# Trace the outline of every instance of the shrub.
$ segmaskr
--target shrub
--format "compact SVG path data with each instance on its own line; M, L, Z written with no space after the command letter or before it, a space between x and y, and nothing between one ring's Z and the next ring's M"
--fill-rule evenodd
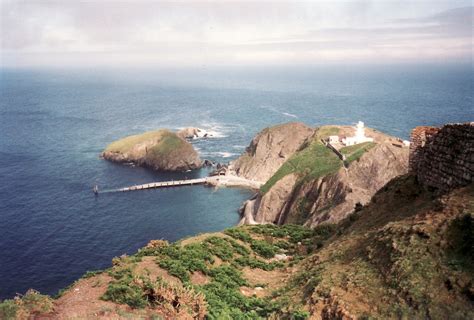
M248 243L252 241L252 237L245 231L241 229L243 228L232 228L225 230L224 233L234 238Z
M270 258L274 257L277 251L277 247L268 243L265 241L257 240L253 240L251 246L252 250L259 255L265 258Z
M19 308L20 307L16 304L14 300L10 299L8 299L0 303L0 319L10 320L11 319L16 319L16 315Z
M97 270L95 271L87 271L82 277L83 279L90 278L94 276L102 273L104 271L102 270Z
M217 256L224 261L229 261L233 256L233 252L232 245L225 239L221 237L219 237L213 236L208 238L204 241L205 243L211 245L207 248L211 253Z
M275 268L279 268L284 266L285 265L281 262L275 262L267 263L265 262L250 256L246 256L244 257L240 257L234 260L234 263L242 267L249 266L247 267L253 268L251 269L257 268L268 271L274 270Z
M175 260L168 258L163 258L158 261L159 266L164 269L166 269L169 273L170 274L178 278L184 283L188 283L190 280L190 276L188 271L186 267L179 260Z
M133 308L143 308L147 305L147 301L144 296L142 289L137 285L121 281L119 282L114 282L110 283L105 293L102 297L103 300L112 301L117 303L126 304Z

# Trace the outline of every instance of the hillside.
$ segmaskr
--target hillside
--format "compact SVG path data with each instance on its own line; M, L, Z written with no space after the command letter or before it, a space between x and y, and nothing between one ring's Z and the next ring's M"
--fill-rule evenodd
M352 135L353 128L342 126L324 126L316 129L313 135L293 154L276 169L274 173L265 183L256 197L247 201L241 209L242 219L241 223L245 224L266 223L284 224L289 223L315 226L324 222L338 222L352 212L356 206L367 203L374 193L394 177L407 173L409 149L401 145L397 139L371 129L366 129L369 136L373 137L374 141L340 148L340 152L345 155L346 160L342 161L333 151L325 146L321 141L331 135Z
M127 137L114 142L107 146L102 155L104 159L121 163L133 163L137 165L149 167L156 170L167 171L183 171L195 169L201 167L201 161L198 154L194 149L192 145L176 134L168 130L159 130L144 133Z
M237 159L230 164L229 169L244 178L264 182L274 175L281 166L286 161L314 134L314 130L304 124L292 122L266 128L259 133L254 137L244 153Z
M418 184L413 176L407 175L394 180L376 194L370 203L336 225L324 224L313 229L292 225L277 226L271 225L244 226L228 229L221 233L206 234L169 244L165 241L155 240L132 256L114 257L112 269L87 274L53 300L33 292L20 299L7 301L0 305L0 316L13 315L43 314L55 319L86 318L116 319L129 318L148 318L158 315L166 319L192 319L255 318L320 319L394 318L468 319L474 317L473 249L474 245L474 189L472 185L438 198Z

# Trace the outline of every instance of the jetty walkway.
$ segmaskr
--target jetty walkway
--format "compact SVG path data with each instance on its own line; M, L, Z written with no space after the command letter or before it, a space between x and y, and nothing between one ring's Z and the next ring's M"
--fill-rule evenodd
M117 189L115 191L123 192L130 191L149 189L160 188L174 187L179 186L193 185L206 184L208 179L206 178L200 178L196 179L192 179L182 180L170 181L156 182L138 185Z

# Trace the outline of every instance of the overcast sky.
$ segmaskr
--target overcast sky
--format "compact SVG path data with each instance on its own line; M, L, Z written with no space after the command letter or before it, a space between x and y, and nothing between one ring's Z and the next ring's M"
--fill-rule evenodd
M340 63L473 62L473 9L471 0L422 1L410 0L386 1L382 0L366 1L318 1L306 2L284 1L199 2L195 1L167 2L147 0L87 0L34 1L0 0L0 33L1 65L8 66L101 66L143 66L300 65L312 65Z

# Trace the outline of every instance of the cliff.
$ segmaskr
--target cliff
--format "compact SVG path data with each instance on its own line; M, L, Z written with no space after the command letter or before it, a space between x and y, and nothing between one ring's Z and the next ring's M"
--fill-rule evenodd
M403 146L397 139L367 128L368 135L374 138L374 142L339 148L347 158L345 165L334 152L322 144L321 140L330 135L339 134L351 134L351 128L340 126L327 126L316 129L314 133L301 148L285 161L267 181L255 198L247 201L241 209L242 219L241 223L245 224L264 223L284 224L288 223L303 224L313 227L324 222L338 222L354 211L357 206L366 204L375 193L389 181L395 177L407 173L409 148Z
M229 169L238 175L247 179L263 182L267 181L278 169L281 165L293 155L314 132L314 130L301 123L288 123L267 128L256 135L247 148L244 154L230 164Z
M149 167L155 170L168 171L185 171L199 168L202 164L198 154L194 149L192 145L169 130L160 130L143 133L144 134L130 136L111 143L102 154L103 158L110 161L122 163L133 163L137 165Z

